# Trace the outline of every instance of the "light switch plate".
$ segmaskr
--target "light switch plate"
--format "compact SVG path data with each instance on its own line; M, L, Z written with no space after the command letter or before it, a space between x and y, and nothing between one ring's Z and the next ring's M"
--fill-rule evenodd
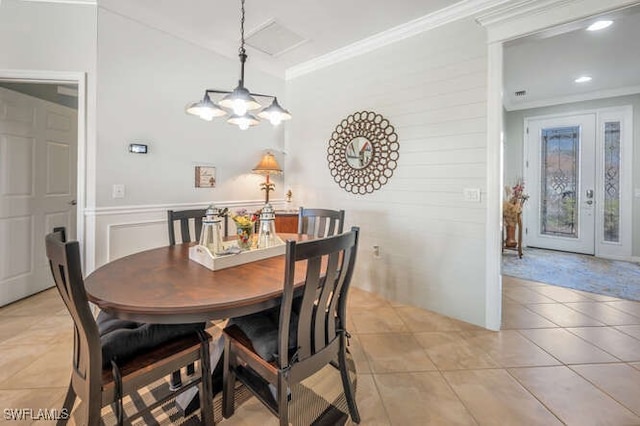
M123 184L114 184L112 188L112 198L116 199L117 198L124 198L125 196L125 185Z
M463 192L464 200L468 202L478 202L478 204L481 200L481 196L480 189L478 188L464 188Z
M634 192L634 196L637 198L640 198L640 188L635 188Z

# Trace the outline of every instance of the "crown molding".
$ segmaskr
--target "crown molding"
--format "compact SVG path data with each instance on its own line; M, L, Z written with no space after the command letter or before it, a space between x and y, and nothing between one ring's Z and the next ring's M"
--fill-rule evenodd
M287 69L285 73L285 79L290 80L315 71L378 49L385 46L414 36L443 25L478 14L484 11L506 4L514 0L463 0L448 7L384 31L326 54Z
M504 107L507 111L517 111L551 106L563 104L580 102L601 99L640 94L640 86L628 86L628 87L606 90L596 91L575 95L547 99L522 103L515 105L505 102Z
M477 17L476 22L488 29L488 43L505 42L529 35L534 34L552 27L586 19L593 16L626 8L638 4L638 0L513 0L509 4L488 11Z
M489 11L477 17L476 21L480 24L485 27L500 23L506 22L526 16L535 13L540 13L568 3L573 3L579 0L516 0L498 9Z

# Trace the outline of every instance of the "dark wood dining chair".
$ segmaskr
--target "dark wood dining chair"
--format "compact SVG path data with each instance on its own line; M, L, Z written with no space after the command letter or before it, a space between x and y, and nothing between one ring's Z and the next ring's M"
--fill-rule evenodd
M268 311L248 316L232 319L224 330L225 344L223 380L223 416L229 418L234 412L234 391L236 379L248 387L280 420L280 425L289 425L288 404L288 392L292 386L317 372L329 364L339 369L349 412L353 421L359 423L360 419L347 366L346 349L347 332L346 327L347 294L353 273L357 251L359 228L353 227L350 232L330 237L298 243L287 240L283 298L281 304L274 317ZM302 289L295 289L296 293L302 293L301 298L294 298L294 290L296 269L306 262L306 278ZM276 388L275 398L256 387L256 381L251 379L251 375L257 375Z
M345 210L335 210L315 208L308 208L300 207L298 217L298 234L303 234L308 236L321 238L338 234L343 233Z
M179 225L182 243L186 243L198 241L200 237L204 215L206 217L206 209L193 209L189 210L184 210L180 211L168 210L167 214L168 230L169 245L176 245L176 222L179 222ZM180 371L174 371L171 376L170 388L175 391L182 386L182 381ZM228 237L228 216L223 216L223 236ZM186 371L187 376L191 376L194 371L193 365L188 365ZM189 223L193 223L195 233L192 237Z
M109 339L109 333L103 334L92 313L89 305L82 275L78 241L64 242L62 231L46 235L46 253L56 286L73 320L74 328L74 342L71 381L62 407L70 414L77 397L81 402L76 411L83 418L76 424L91 425L101 425L101 407L113 404L118 424L124 424L122 398L167 376L173 371L189 364L200 361L200 374L193 378L192 384L200 384L200 402L203 424L213 424L213 418L209 348L210 336L201 329L165 339L160 345L144 347L137 353L131 353L131 346L136 346L139 339L129 339L123 349L130 354L126 357L113 356L108 358L103 356L107 342L112 343ZM164 331L175 332L175 327L167 326L163 331L162 326L149 325L143 331L158 338ZM167 398L153 402L131 418L136 418L161 406ZM175 397L177 393L168 393L167 397ZM57 424L65 424L67 420L61 420Z
M193 209L191 210L184 210L180 211L168 210L168 227L169 245L176 245L175 222L179 220L182 244L199 240L202 227L203 218L206 214L206 209ZM222 221L223 223L223 235L224 237L228 236L228 217L224 216ZM191 221L194 225L195 235L191 236L190 225Z

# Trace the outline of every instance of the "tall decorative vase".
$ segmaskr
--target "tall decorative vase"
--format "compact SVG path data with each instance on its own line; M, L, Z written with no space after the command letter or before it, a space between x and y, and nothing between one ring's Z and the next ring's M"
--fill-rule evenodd
M237 239L239 248L243 250L250 250L252 245L253 225L249 226L237 226Z

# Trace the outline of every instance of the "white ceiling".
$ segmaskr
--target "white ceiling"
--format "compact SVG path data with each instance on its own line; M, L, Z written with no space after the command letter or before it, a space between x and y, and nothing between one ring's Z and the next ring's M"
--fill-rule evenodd
M323 55L386 30L452 5L461 0L246 0L245 37L273 20L307 40L296 47L275 57L248 47L248 66L254 66L281 77L286 69ZM175 35L183 39L232 58L237 58L240 35L240 0L99 0L99 7L128 17L149 26Z
M504 105L507 110L528 108L566 102L640 92L640 5L608 14L599 17L615 20L613 26L598 32L586 32L586 26L598 19L594 18L565 25L507 43L504 52ZM333 0L246 0L246 14L245 33L246 38L273 21L303 38L303 42L283 53L272 56L247 45L248 65L284 78L285 70L387 30L425 16L458 3L463 4L468 0ZM237 58L240 35L240 0L98 0L99 7L127 17L233 59ZM577 84L573 80L582 75L590 75L594 80L585 84ZM526 89L526 97L516 97L513 92Z
M581 100L594 99L632 93L640 93L640 5L616 13L612 13L555 28L536 35L514 41L505 46L504 55L504 105L507 110L522 109ZM613 25L606 29L594 32L586 31L586 27L598 19L609 19L614 21ZM594 78L590 82L581 84L575 83L574 79L586 74ZM526 89L527 94L523 97L516 97L513 92Z

